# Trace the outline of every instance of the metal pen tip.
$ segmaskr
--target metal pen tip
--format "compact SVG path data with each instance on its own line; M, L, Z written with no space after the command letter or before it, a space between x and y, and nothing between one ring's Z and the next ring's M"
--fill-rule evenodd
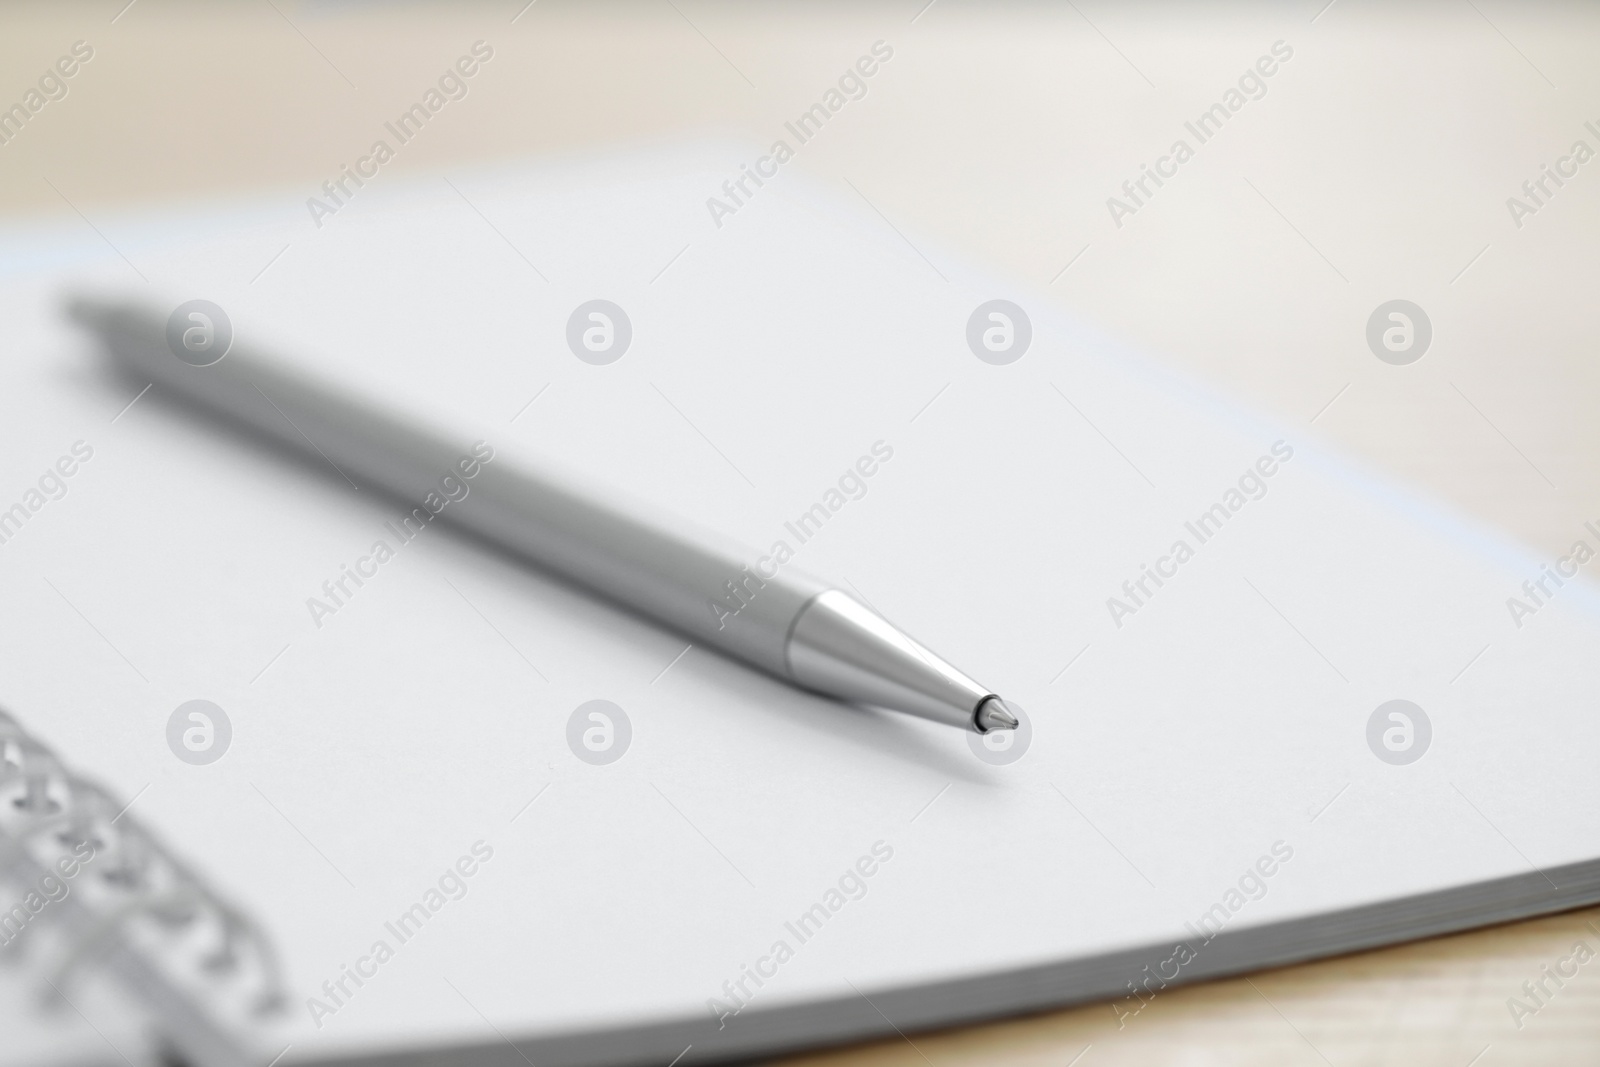
M995 730L1016 730L1020 724L1018 719L1001 698L992 695L981 704L975 716L974 723L979 733L986 733Z

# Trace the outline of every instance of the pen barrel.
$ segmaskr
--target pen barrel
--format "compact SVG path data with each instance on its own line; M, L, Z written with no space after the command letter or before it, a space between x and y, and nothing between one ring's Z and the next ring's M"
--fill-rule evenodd
M165 324L141 307L80 302L71 307L72 315L96 328L120 370L163 393L176 394L233 427L242 427L363 490L378 489L410 509L400 523L419 528L438 519L456 525L550 572L658 620L694 639L792 681L785 650L791 627L806 605L829 586L792 568L762 573L757 554L713 533L655 517L643 506L602 502L596 489L561 479L497 449L485 438L456 437L425 428L237 342L217 364L196 367L176 358L166 345Z
M691 639L719 649L784 678L790 678L786 641L794 621L813 598L827 589L826 584L793 569L760 573L758 554L714 533L652 518L644 507L618 508L597 503L594 498L555 479L509 464L486 466L465 505L477 504L476 513L463 512L463 521L485 537L524 555L535 563L679 630Z

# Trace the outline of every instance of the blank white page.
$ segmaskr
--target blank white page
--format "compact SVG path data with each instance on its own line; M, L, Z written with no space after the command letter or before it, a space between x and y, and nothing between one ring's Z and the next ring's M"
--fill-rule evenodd
M286 1015L254 1038L287 1061L462 1044L508 1064L551 1034L678 1022L629 1053L666 1061L691 1029L690 1063L742 1032L752 1048L793 1042L760 1022L803 1004L858 1004L808 1016L807 1041L889 1028L867 1005L909 988L1186 940L1208 912L1229 937L1251 928L1598 858L1596 597L1582 577L1557 588L1518 627L1506 606L1544 562L1330 456L1308 430L1255 420L1012 287L785 173L715 227L705 206L739 156L712 146L406 181L386 174L313 228L299 191L188 212L96 220L114 250L76 222L6 239L0 508L11 506L79 440L94 454L0 546L0 700L81 768L137 800L132 810L263 921L285 957L290 993ZM201 296L226 308L238 337L496 448L497 463L525 454L767 550L776 541L1028 712L1032 744L1016 763L985 763L957 730L805 695L485 549L438 523L403 545L388 528L406 509L211 427L110 377L52 301L65 285L94 283L168 307ZM231 748L210 766L185 765L166 746L168 715L196 697L221 705L233 724ZM595 297L624 307L634 334L621 360L595 367L567 349L567 316ZM1018 362L990 366L968 349L967 317L994 297L1025 307L1033 340ZM621 760L589 766L568 749L568 717L595 698L624 708L633 736ZM1424 709L1432 735L1422 759L1394 766L1368 748L1368 718L1396 698ZM402 943L389 928L477 844L493 854ZM395 555L319 621L306 603L380 541ZM1122 989L1136 971L1081 989L1036 987L982 1013ZM750 1005L720 1030L708 1003L743 981ZM829 517L804 544L785 526L821 502ZM1220 503L1226 515L1203 542L1187 525ZM893 453L858 483L840 478L874 450ZM365 983L323 991L364 958ZM583 1061L583 1041L535 1062ZM789 925L820 903L804 941Z

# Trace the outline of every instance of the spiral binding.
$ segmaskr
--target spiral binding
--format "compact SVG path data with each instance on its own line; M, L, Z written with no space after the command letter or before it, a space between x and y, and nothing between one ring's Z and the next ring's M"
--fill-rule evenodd
M200 976L213 991L222 986L239 999L244 1016L257 1018L280 1011L285 1001L280 964L273 947L261 928L139 822L100 784L75 774L46 746L30 735L12 715L0 708L0 883L17 878L30 881L57 870L55 864L88 844L93 848L94 866L78 876L97 878L96 907L86 911L81 900L72 908L41 908L38 918L59 928L67 925L65 912L75 916L77 928L66 931L66 950L46 969L47 995L59 993L77 971L122 946L172 957L184 944L202 946L191 978ZM0 959L20 946L13 943L0 948Z

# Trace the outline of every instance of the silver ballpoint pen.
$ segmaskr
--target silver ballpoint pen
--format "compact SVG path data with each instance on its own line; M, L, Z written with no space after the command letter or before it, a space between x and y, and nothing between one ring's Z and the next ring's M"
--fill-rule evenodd
M980 733L1017 727L1019 721L1002 699L915 641L846 592L788 566L769 576L750 570L756 553L607 502L573 485L507 457L477 466L461 501L439 509L438 515L539 567L800 687L844 701L907 713ZM170 349L167 318L141 304L78 297L68 303L68 316L95 333L115 366L137 385L152 383L163 393L314 462L323 462L414 507L439 490L441 476L461 479L462 444L420 429L404 418L305 375L236 341L215 364L193 366ZM718 602L740 604L736 612L716 608Z

